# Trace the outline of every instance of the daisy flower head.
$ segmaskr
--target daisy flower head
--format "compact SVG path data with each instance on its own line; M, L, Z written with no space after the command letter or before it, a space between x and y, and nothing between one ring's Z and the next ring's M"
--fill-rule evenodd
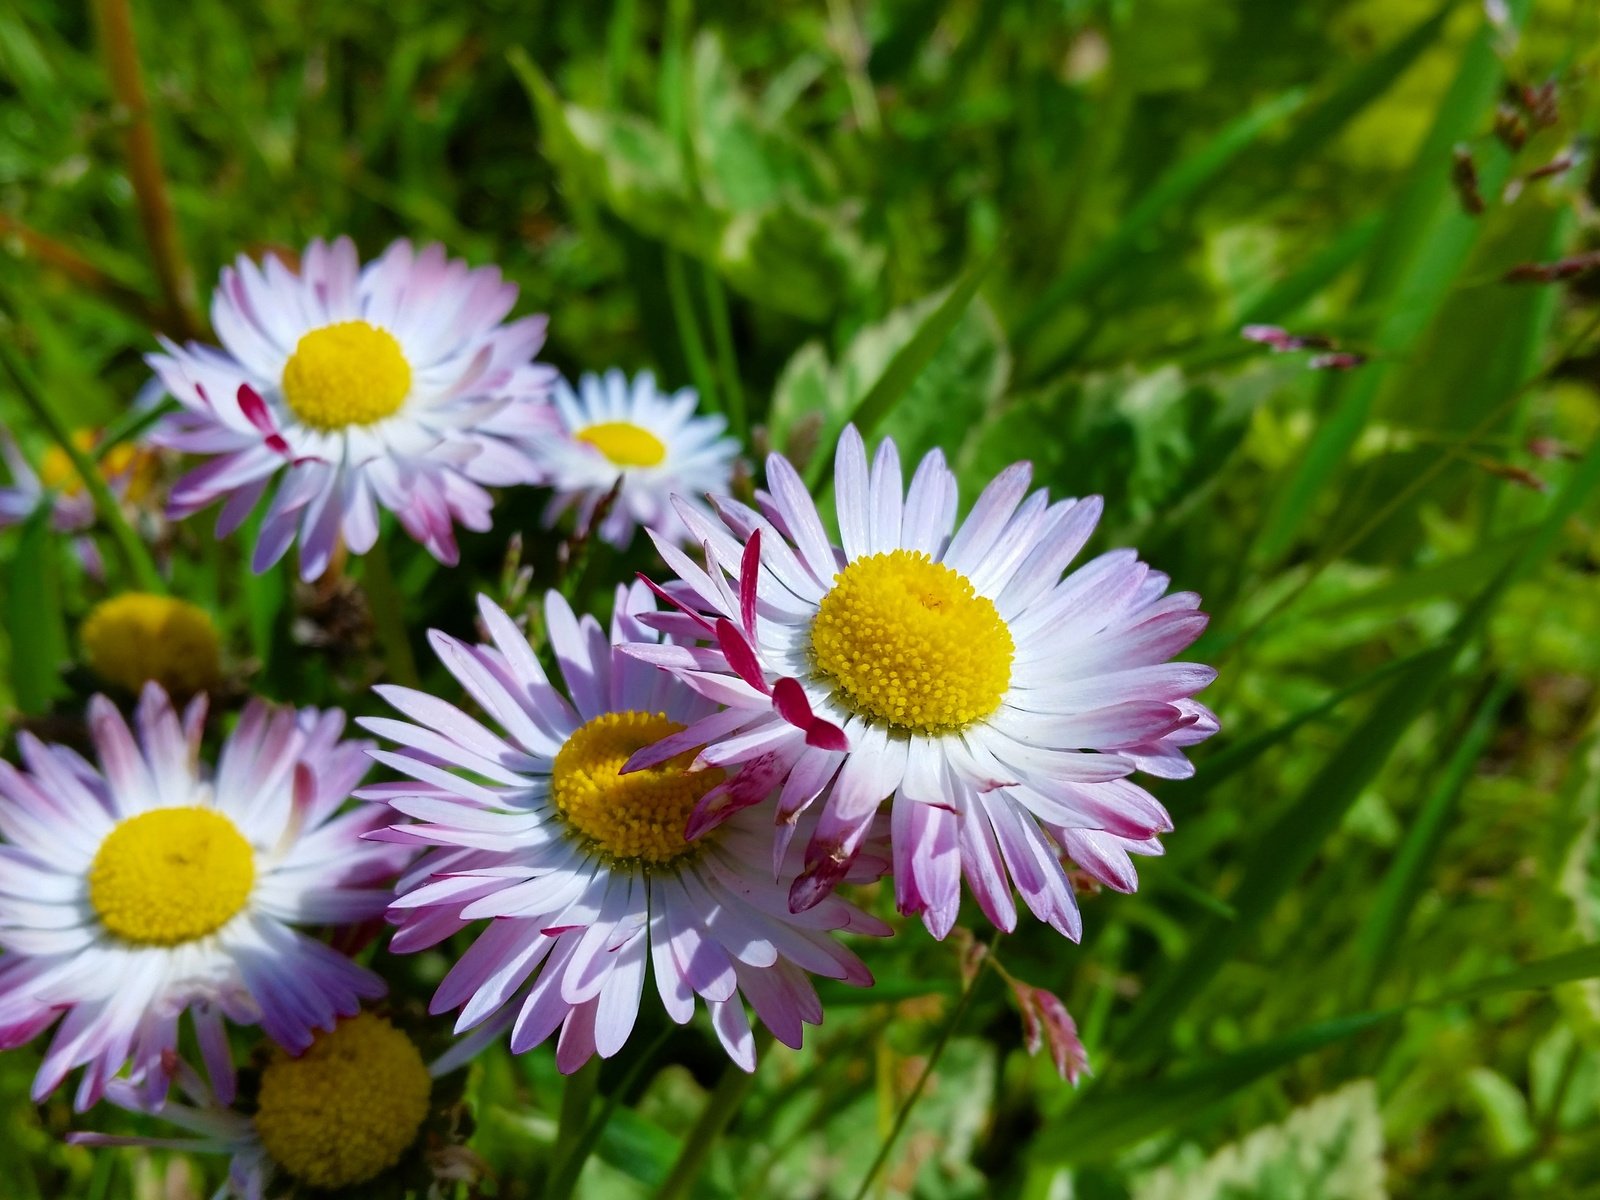
M669 499L675 494L691 498L728 489L739 443L724 435L726 423L722 416L696 416L697 395L690 387L663 394L650 371L641 372L630 381L622 371L614 369L602 375L584 374L574 390L564 379L557 382L554 399L560 430L530 446L555 494L546 512L546 525L553 525L563 512L576 506L581 529L589 527L604 500L616 493L596 532L607 543L625 549L640 525L680 543L688 534Z
M48 508L50 529L61 534L85 534L96 522L95 503L69 455L58 445L50 445L41 456L37 471L4 429L0 426L0 458L5 462L11 483L0 487L0 529L25 522L42 508ZM97 454L98 436L91 430L78 430L73 435L73 443L94 461L114 498L131 506L147 497L155 481L158 466L155 454L128 443L120 443ZM74 539L74 550L87 572L96 580L104 576L103 564L94 541L85 535Z
M834 938L840 932L884 935L887 927L836 896L799 915L788 910L787 875L772 879L770 821L752 813L691 842L686 835L690 814L702 800L764 783L752 775L737 781L697 761L698 742L682 733L713 718L716 700L617 649L655 634L639 620L655 608L647 588L619 589L609 634L593 617L577 618L558 593L549 593L544 612L566 694L550 682L525 637L499 608L484 598L479 607L491 643L473 647L435 631L431 640L443 662L502 734L434 696L400 687L378 689L409 720L371 719L362 724L402 748L374 756L418 782L377 785L362 792L415 820L380 835L435 846L401 881L391 918L400 925L391 947L403 953L435 944L477 921L491 921L445 977L431 1003L435 1013L461 1008L456 1030L488 1038L509 1027L512 1052L525 1052L558 1032L557 1063L564 1073L621 1049L634 1026L648 974L669 1017L685 1024L704 999L716 1034L734 1062L753 1070L756 1049L745 1003L785 1045L799 1046L804 1024L819 1024L822 1010L810 974L868 986L872 978L858 958ZM631 755L660 744L663 759L651 769L621 773ZM863 854L852 879L876 878L888 861Z
M1167 661L1197 639L1207 620L1194 593L1167 594L1169 580L1128 550L1111 551L1062 576L1091 534L1102 510L1099 497L1050 501L1044 490L1029 492L1031 468L1022 462L1000 473L958 523L956 479L937 450L921 460L906 490L895 444L885 439L869 468L863 439L850 427L839 442L834 482L840 545L834 544L795 469L779 455L769 457L761 512L731 500L716 500L719 522L686 505L680 511L708 559L705 570L665 541L657 546L680 578L670 589L683 611L644 618L657 626L710 643L696 648L645 642L630 652L715 692L730 707L683 736L713 743L701 757L715 767L782 781L776 814L782 847L799 813L821 806L790 901L802 911L828 894L850 864L887 799L897 905L942 939L957 919L963 875L984 915L1003 930L1016 926L1013 884L1035 916L1076 940L1082 927L1063 855L1114 889L1131 891L1137 883L1129 855L1161 853L1157 836L1172 827L1163 807L1130 776L1139 771L1169 779L1193 773L1181 751L1217 730L1216 718L1192 697L1215 677L1210 667ZM696 819L700 829L731 812L733 798L706 798ZM653 762L653 750L629 765Z
M489 529L492 498L485 487L535 482L538 468L521 443L549 426L548 395L555 371L531 360L544 341L545 317L530 317L504 324L518 293L495 267L471 268L433 244L419 251L401 240L363 268L349 238L309 244L297 273L273 255L259 265L244 256L223 270L210 315L222 347L164 344L148 361L182 407L152 431L152 441L211 459L178 481L171 498L170 515L181 518L223 499L216 535L233 533L275 483L252 562L259 573L277 561L299 535L301 575L309 581L323 574L341 537L351 553L364 554L378 537L378 506L393 511L406 531L443 562L456 563L455 523L477 532Z
M352 924L380 916L391 894L387 884L409 858L404 848L361 840L376 823L370 805L338 813L369 765L365 743L342 740L343 714L248 705L221 751L214 774L200 766L200 744L207 703L201 694L180 714L153 683L140 696L134 733L108 699L92 698L87 719L99 764L23 732L17 740L25 769L0 766L0 1048L18 1047L60 1020L33 1085L36 1100L50 1094L74 1068L85 1067L75 1101L80 1110L94 1103L124 1066L152 1101L165 1090L162 1057L176 1046L179 1018L188 1011L214 1085L229 1100L233 1087L224 1023L259 1024L269 1037L293 1051L385 989L378 976L295 927Z
M230 1160L228 1178L218 1195L253 1200L280 1192L280 1182L326 1192L369 1184L399 1166L416 1150L436 1101L434 1077L447 1073L426 1062L415 1040L387 1018L366 1009L315 1035L305 1051L295 1056L278 1047L267 1048L261 1069L252 1079L253 1095L223 1100L190 1064L170 1054L163 1066L175 1088L150 1115L183 1131L180 1138L80 1132L67 1135L71 1143L92 1146L162 1146L202 1154L226 1154ZM119 1107L141 1114L149 1110L140 1093L126 1079L109 1083L106 1097Z

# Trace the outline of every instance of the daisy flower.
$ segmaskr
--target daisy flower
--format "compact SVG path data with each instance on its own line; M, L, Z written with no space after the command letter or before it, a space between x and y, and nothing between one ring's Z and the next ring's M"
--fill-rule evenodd
M419 1135L434 1106L434 1078L445 1071L426 1063L415 1041L387 1019L365 1010L316 1035L305 1052L293 1057L277 1047L271 1050L250 1103L222 1099L189 1064L172 1055L163 1064L181 1098L170 1096L150 1115L177 1127L187 1136L163 1137L80 1132L68 1134L69 1143L92 1146L147 1146L230 1156L229 1176L216 1196L259 1200L281 1179L317 1190L335 1190L367 1184L396 1167L420 1144ZM123 1109L142 1114L148 1111L137 1089L121 1078L108 1084L107 1098Z
M70 457L60 446L52 445L43 452L37 472L6 432L0 427L0 452L11 478L10 486L0 486L0 528L21 524L48 506L50 528L58 533L84 534L96 524L95 504ZM97 463L111 493L120 501L135 505L149 494L156 474L156 456L128 443L121 443L98 455ZM105 573L102 559L92 537L80 536L73 539L74 551L90 576L99 580ZM76 447L95 459L97 435L91 430L78 430L72 435Z
M276 480L252 562L258 573L276 563L299 534L302 578L310 581L324 573L340 537L352 553L364 554L378 537L378 505L394 512L407 532L444 563L457 562L454 523L482 532L490 527L491 486L535 482L538 468L518 443L547 428L553 369L531 361L544 340L545 317L529 317L504 325L518 292L494 267L472 269L434 244L418 252L402 240L363 268L348 237L330 243L312 241L296 273L274 256L259 266L244 256L222 272L210 315L223 349L168 342L148 360L182 408L151 432L156 443L213 459L182 478L171 495L171 516L182 517L224 499L216 530L220 538L236 530Z
M374 757L418 781L366 789L418 823L397 825L382 836L436 846L401 880L391 918L400 925L391 948L404 953L433 945L477 921L491 921L445 977L431 1003L434 1013L460 1008L457 1031L481 1027L485 1037L509 1027L512 1052L524 1052L557 1033L557 1065L569 1074L597 1053L608 1058L623 1047L636 1020L648 973L670 1018L681 1024L693 1017L696 995L706 1002L716 1034L734 1062L753 1070L754 1041L744 1002L786 1045L799 1046L804 1023L819 1024L822 1010L809 974L870 985L866 967L833 937L840 931L884 935L887 927L835 896L796 916L769 871L771 825L757 819L731 820L713 834L690 843L684 827L696 804L731 787L720 770L689 770L697 743L683 740L685 726L703 727L717 705L677 679L619 652L617 645L655 636L639 620L655 607L646 588L619 589L610 636L592 616L578 620L559 594L548 594L545 611L552 647L566 684L565 696L549 682L526 638L486 597L479 608L492 643L473 647L435 631L430 637L440 658L504 736L438 698L398 686L378 689L409 721L370 719L362 724L404 748ZM672 751L653 769L618 775L630 755L664 739ZM865 854L853 878L875 877L887 863Z
M61 1019L33 1085L36 1101L50 1094L75 1067L85 1067L75 1100L80 1110L94 1103L125 1064L152 1099L166 1088L159 1062L177 1044L179 1016L188 1011L215 1087L231 1100L233 1082L223 1021L260 1025L271 1038L294 1051L384 989L381 979L295 926L355 923L379 916L391 895L385 884L408 859L403 849L360 840L377 823L369 805L336 815L369 766L364 742L341 741L342 713L246 706L210 777L198 763L206 700L197 696L180 717L160 687L150 684L137 705L137 741L115 706L99 695L90 701L88 721L99 764L23 732L17 738L25 770L0 764L0 1004L0 1049L22 1045Z
M697 833L782 782L776 813L781 849L801 812L820 800L821 811L790 899L797 911L819 902L842 877L887 798L897 904L943 938L957 919L962 875L985 915L1003 930L1016 926L1013 884L1035 915L1076 940L1082 927L1062 855L1114 888L1131 891L1137 881L1128 855L1161 853L1156 837L1172 827L1164 808L1130 775L1181 777L1192 773L1181 750L1216 731L1216 718L1191 697L1215 677L1210 667L1166 661L1197 638L1207 622L1193 593L1166 594L1169 580L1126 550L1112 551L1061 577L1091 535L1102 509L1099 497L1050 501L1043 490L1029 493L1030 465L1008 467L985 489L965 521L957 522L957 482L937 450L922 460L906 491L894 442L883 441L870 470L861 436L850 427L839 444L834 484L842 547L833 544L795 469L781 456L769 457L762 513L732 500L716 500L720 523L685 505L680 511L708 558L704 571L664 539L656 545L680 578L670 593L685 611L645 618L657 627L711 643L699 648L647 642L628 649L643 661L669 668L730 707L684 732L682 741L705 743L702 765L754 775L756 784L706 796L693 821ZM667 748L636 755L628 769L649 767Z
M553 525L566 509L577 506L580 528L588 528L602 502L616 489L617 495L601 520L597 535L612 545L625 549L640 525L680 542L688 535L670 500L674 493L688 498L727 490L739 443L723 435L727 424L722 416L695 416L697 394L688 387L666 396L658 388L652 373L642 372L630 383L623 372L613 369L603 376L583 375L575 392L563 379L557 382L554 399L561 432L532 443L530 448L555 494L545 514L546 525Z

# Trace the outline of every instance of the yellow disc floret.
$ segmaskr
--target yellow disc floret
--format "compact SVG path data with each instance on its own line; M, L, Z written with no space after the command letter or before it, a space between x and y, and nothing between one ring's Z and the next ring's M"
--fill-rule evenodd
M293 1058L281 1051L262 1073L254 1128L271 1158L293 1178L316 1189L337 1189L366 1182L396 1164L413 1143L430 1107L431 1079L416 1045L386 1019L367 1012L340 1022L332 1032L319 1033L305 1053Z
M118 823L102 842L88 869L89 902L108 932L124 941L141 945L173 946L203 937L222 927L245 906L255 881L254 851L230 820L219 812L195 806L149 810Z
M695 752L690 750L656 767L622 774L622 766L636 752L684 728L661 713L628 711L604 714L586 723L568 738L555 759L551 779L551 797L557 809L573 829L611 859L653 865L666 865L696 850L684 837L688 818L701 797L725 777L721 769L687 771Z
M388 332L359 319L324 326L304 334L283 370L282 387L285 401L300 421L316 429L327 431L376 422L400 410L409 393L413 374L397 340Z
M627 422L606 422L591 425L575 433L574 439L598 449L612 464L621 467L648 467L660 464L666 458L666 446L655 434L635 424Z
M139 501L148 493L153 483L158 463L154 455L130 443L124 442L111 447L98 457L99 471L104 478L119 485L123 497L131 501ZM42 454L38 473L41 485L47 490L68 496L79 496L84 490L84 484L71 457L58 445L51 445ZM96 434L84 428L73 433L72 443L93 461L95 457Z
M857 558L836 575L834 587L822 599L810 633L812 661L846 707L901 729L930 733L957 731L995 712L1009 684L1015 647L1009 630L990 599L977 594L968 578L924 554L903 549Z
M82 623L80 635L87 663L98 677L136 693L147 681L155 681L172 694L184 696L214 687L221 678L219 637L207 611L183 600L146 593L124 593L97 604Z

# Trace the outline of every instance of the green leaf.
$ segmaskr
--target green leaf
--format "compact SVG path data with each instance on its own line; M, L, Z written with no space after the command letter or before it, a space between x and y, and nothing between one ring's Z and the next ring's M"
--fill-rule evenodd
M1131 1190L1131 1200L1274 1200L1291 1195L1300 1200L1382 1200L1386 1196L1382 1121L1375 1082L1362 1078L1293 1111L1283 1122L1259 1128L1238 1142L1224 1147L1201 1164L1168 1166L1138 1178Z
M1042 1163L1106 1161L1145 1138L1182 1125L1205 1109L1231 1097L1267 1075L1303 1057L1392 1020L1411 1009L1457 1004L1513 992L1550 988L1560 984L1600 976L1600 946L1587 946L1486 978L1437 997L1394 1008L1361 1012L1318 1022L1251 1047L1115 1089L1084 1088L1073 1107L1049 1123L1035 1143L1034 1161Z
M630 114L602 112L562 102L549 81L522 51L514 48L509 58L531 99L540 124L542 151L559 173L568 199L579 212L601 205L638 232L716 268L733 288L765 306L811 321L822 321L876 277L882 252L865 244L856 232L854 215L812 199L825 190L819 185L801 186L799 169L769 164L764 184L748 177L749 157L763 153L742 136L729 145L702 143L699 149L712 157L687 162L681 146L660 127ZM702 103L710 106L711 140L733 124L725 89L715 82L715 71L702 63Z
M1415 25L1401 38L1351 71L1339 86L1309 108L1282 143L1272 148L1275 161L1282 163L1297 163L1312 156L1328 144L1353 119L1387 92L1393 85L1439 37L1458 0L1446 0L1436 11Z
M1354 996L1358 1002L1366 1002L1397 946L1405 925L1424 888L1426 877L1447 831L1460 795L1497 727L1500 710L1512 687L1503 681L1489 690L1457 738L1447 761L1438 770L1424 803L1408 824L1404 841L1384 877L1355 941Z
M68 636L63 617L59 577L60 536L52 529L50 505L41 505L26 522L10 565L4 599L5 626L10 636L12 684L20 711L35 716L48 712L53 699L66 691L59 673L69 659Z
M1263 1077L1307 1055L1388 1021L1393 1011L1362 1013L1317 1023L1247 1049L1161 1076L1158 1080L1111 1091L1086 1089L1071 1110L1048 1125L1036 1142L1035 1158L1048 1162L1083 1162L1108 1160L1144 1138L1179 1125L1208 1106L1220 1103Z

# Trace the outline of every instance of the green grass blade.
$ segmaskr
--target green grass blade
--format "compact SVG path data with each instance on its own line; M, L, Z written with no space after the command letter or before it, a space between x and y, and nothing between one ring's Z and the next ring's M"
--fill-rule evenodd
M1037 333L1063 306L1074 301L1108 278L1148 231L1173 208L1188 202L1261 136L1304 104L1304 89L1294 89L1277 96L1229 123L1206 143L1160 178L1109 237L1053 284L1016 325L1013 341L1020 345ZM1034 375L1048 373L1043 368Z
M1330 380L1327 409L1301 462L1283 486L1255 543L1255 560L1274 561L1287 550L1356 443L1385 384L1449 296L1481 230L1482 220L1464 213L1452 190L1448 168L1450 148L1478 132L1499 91L1504 67L1494 49L1494 31L1486 22L1462 56L1462 65L1417 158L1410 177L1371 253L1371 268L1355 307L1384 314L1368 347L1378 356L1360 370ZM1486 145L1479 165L1484 195L1497 194L1509 171L1510 159L1502 146ZM1519 27L1529 5L1514 3L1513 27Z
M5 626L11 637L10 682L22 713L36 716L48 711L53 699L64 691L59 672L68 658L68 637L63 618L59 584L58 556L62 548L60 539L51 526L49 505L41 506L26 522L9 569L4 598Z
M120 504L110 490L93 459L74 440L71 429L46 400L44 392L14 347L0 338L0 361L10 375L25 405L68 457L93 500L97 514L109 531L133 586L146 592L164 595L167 589L152 556L126 518Z
M1194 931L1189 950L1142 999L1113 1042L1116 1053L1153 1053L1162 1045L1173 1020L1250 938L1283 896L1305 872L1358 796L1379 772L1408 728L1423 714L1465 648L1475 640L1506 589L1549 550L1563 526L1600 482L1600 442L1598 438L1569 476L1534 533L1525 540L1518 554L1468 605L1442 643L1420 655L1382 694L1373 708L1332 753L1301 794L1262 835L1245 857L1238 886L1224 899L1238 912L1238 920L1210 919Z
M1491 687L1473 713L1419 812L1408 824L1406 836L1378 890L1376 898L1355 940L1355 973L1352 994L1359 1003L1365 1003L1384 974L1409 917L1423 890L1428 872L1443 841L1463 788L1497 727L1500 710L1512 686L1503 679Z
M807 483L816 490L832 467L837 440L845 425L854 423L863 436L869 436L905 396L955 328L998 258L998 248L972 267L951 287L942 301L931 310L906 343L895 353L873 385L861 398L838 426L830 430L825 441L811 460L807 473Z
M1417 24L1390 46L1354 69L1336 89L1310 107L1281 144L1273 148L1274 161L1285 164L1296 163L1319 152L1352 120L1387 91L1437 39L1456 5L1456 0L1447 0L1434 13Z

